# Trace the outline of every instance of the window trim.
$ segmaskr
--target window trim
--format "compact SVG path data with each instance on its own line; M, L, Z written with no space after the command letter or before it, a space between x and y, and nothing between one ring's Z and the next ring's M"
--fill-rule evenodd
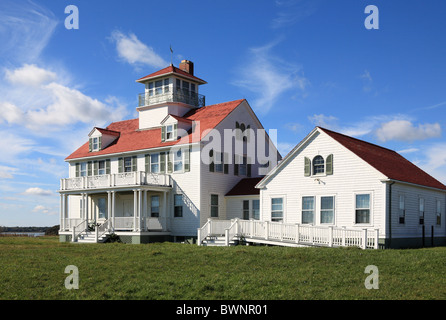
M316 200L316 196L312 195L303 195L302 194L300 203L301 207L301 224L306 225L315 225L316 217L316 207L317 203ZM305 222L303 222L304 215L304 211L310 211L308 210L304 210L303 203L304 198L312 198L313 200L313 218L311 223Z
M174 209L174 213L173 214L174 218L181 218L183 217L183 213L184 195L182 194L174 194L173 204ZM177 205L176 203L176 199L179 197L181 197L181 204ZM177 208L181 209L178 215L176 208L177 210Z
M426 201L424 197L419 196L418 199L418 210L419 226L421 226L425 225L425 219L426 205ZM423 207L423 208L420 207L424 206Z
M371 191L358 191L353 193L354 214L353 221L354 221L354 225L365 225L369 226L373 225L372 220L373 222L373 192ZM357 222L357 212L355 211L362 209L364 210L366 208L357 208L357 202L356 204L357 196L359 195L369 195L369 209L368 207L369 213L369 222Z
M219 194L215 193L210 193L209 195L210 215L211 218L218 218L220 215L220 199ZM217 198L217 204L212 204L212 200L213 196L216 196ZM217 208L217 215L212 215L212 208Z
M406 197L404 194L400 194L398 198L398 206L399 210L398 221L399 224L405 224L406 208Z
M285 195L271 195L270 198L270 216L271 222L280 222L285 223L285 207L286 199ZM273 210L273 199L281 199L282 201L282 209L280 210ZM272 219L278 219L277 217L273 217L273 212L282 212L282 215L280 219L279 217L279 221Z
M335 225L336 219L336 196L334 195L320 195L319 198L319 206L320 204L319 211L319 221L320 225ZM333 208L331 209L332 213L333 211L332 222L322 222L322 211L331 211L327 209L322 209L322 198L332 198L332 200Z
M441 226L442 210L442 201L439 199L435 199L435 211L436 209L435 220L436 220L435 223L436 226Z
M312 175L315 176L322 176L326 174L326 166L325 168L326 161L324 157L322 155L318 154L319 155L314 156L312 162L311 160L311 165ZM322 163L316 164L315 163L316 158L318 158L322 159ZM316 166L319 168L322 168L322 172L315 172Z

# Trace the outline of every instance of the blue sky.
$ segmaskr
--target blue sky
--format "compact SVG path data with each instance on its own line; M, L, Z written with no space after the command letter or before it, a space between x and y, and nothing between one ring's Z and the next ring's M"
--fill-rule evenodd
M15 226L51 226L59 223L59 179L69 176L64 158L82 144L93 126L107 126L111 121L136 118L136 97L144 88L134 80L169 65L172 45L174 66L184 59L194 61L196 75L209 83L199 88L209 104L246 98L266 129L278 129L278 146L283 156L318 124L397 151L441 181L446 184L446 62L446 21L444 17L446 2L441 0L419 1L350 0L204 1L22 1L3 0L0 6L0 225ZM367 16L364 11L369 4L379 8L379 30L367 30L363 24ZM65 7L72 4L79 8L79 29L65 29Z

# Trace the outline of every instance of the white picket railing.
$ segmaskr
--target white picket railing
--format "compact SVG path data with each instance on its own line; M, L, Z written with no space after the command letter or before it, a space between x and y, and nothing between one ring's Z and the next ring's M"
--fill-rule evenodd
M290 243L304 245L336 247L341 246L353 246L365 249L370 248L378 249L379 229L350 229L331 226L316 226L264 221L235 219L233 220L208 220L203 227L198 229L198 245L201 245L204 240L209 236L225 235L225 242L227 246L234 237L244 237L248 242L249 239L258 240L264 240L265 242L274 243L278 245Z
M141 171L129 172L120 173L78 177L61 179L60 188L63 191L73 190L90 189L105 188L118 186L147 185L164 186L166 187L171 186L171 178L169 174L155 173L148 173Z

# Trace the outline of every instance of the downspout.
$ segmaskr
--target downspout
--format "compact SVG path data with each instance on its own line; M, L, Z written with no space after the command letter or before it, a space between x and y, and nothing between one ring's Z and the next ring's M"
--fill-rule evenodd
M389 185L389 192L388 211L388 222L389 230L388 234L389 236L388 247L391 248L392 230L392 222L391 224L392 218L392 186L395 182L396 181L392 181Z

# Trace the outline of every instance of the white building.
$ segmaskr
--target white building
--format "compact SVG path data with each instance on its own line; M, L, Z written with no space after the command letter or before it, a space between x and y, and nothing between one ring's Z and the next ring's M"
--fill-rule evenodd
M112 233L120 237L123 242L140 243L161 240L182 240L196 237L197 231L208 219L226 219L227 212L225 196L241 179L260 176L263 170L273 167L280 156L268 136L260 133L264 128L245 99L206 106L204 96L199 94L199 86L207 83L194 75L194 64L184 59L178 68L170 66L137 80L145 86L145 92L139 95L138 118L112 123L105 128L93 128L89 134L88 141L65 159L69 165L68 177L61 180L61 202L60 241L103 241ZM264 146L263 157L259 157L258 146Z
M416 247L424 245L446 245L446 223L445 218L446 186L441 183L394 151L322 128L317 127L304 138L257 186L260 190L260 221L278 221L288 224L298 224L302 226L329 227L355 229L379 230L379 238L380 246L396 248L401 247Z

